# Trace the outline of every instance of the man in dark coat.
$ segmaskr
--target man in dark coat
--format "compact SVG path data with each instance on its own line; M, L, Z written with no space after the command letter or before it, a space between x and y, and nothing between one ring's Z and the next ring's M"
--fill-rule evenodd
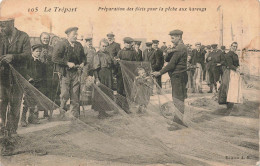
M211 90L207 93L212 93L213 91L213 86L215 87L216 93L217 91L217 83L220 79L220 75L222 71L221 68L221 57L222 51L218 50L217 48L217 44L212 44L211 46L213 50L209 54L206 61L208 62L209 68L208 72L209 72L210 89Z
M136 53L132 48L132 44L134 40L133 39L129 37L126 37L123 39L124 43L124 48L118 52L117 59L116 59L117 61L121 60L128 61L136 61ZM121 70L120 66L118 64L117 83L117 93L120 95L125 97L127 95L124 88L123 76ZM126 100L125 101L121 101L121 103L118 102L119 105L128 113L129 113L129 106Z
M120 44L115 42L115 36L112 32L107 34L107 38L109 43L108 48L107 46L106 50L110 55L113 59L114 58L119 54L117 53L121 50L120 45ZM117 66L113 66L112 68L113 78L116 78L117 74L118 67ZM114 85L114 79L112 79L112 85ZM115 90L117 88L113 86L112 88Z
M204 48L203 50L200 42L196 42L198 43L195 43L196 49L194 49L193 48L191 58L192 56L191 62L192 66L197 67L194 72L195 73L196 73L193 77L194 87L196 92L198 92L202 93L202 87L201 83L203 78L203 72L205 68L204 62L205 60L205 53Z
M140 49L141 41L135 41L134 44L134 49L136 53L136 61L142 61L143 60L142 57L142 50Z
M167 49L166 42L163 42L163 46L162 44L161 49L163 52Z
M82 69L84 65L86 60L83 47L80 43L76 41L77 39L77 32L78 28L76 27L70 27L72 28L68 28L65 32L67 35L67 39L64 40L59 42L54 48L53 56L52 60L56 65L56 71L60 73L61 77L61 96L60 94L61 100L61 116L65 116L64 115L65 112L63 110L67 111L66 104L69 99L70 99L70 112L71 110L73 116L77 118L79 117L80 109L80 102L79 98L80 90L80 86L79 77L81 76L79 71L78 70L78 69Z
M14 68L16 70L24 77L26 77L27 69L27 61L31 54L31 49L30 40L28 34L22 31L21 31L14 27L14 19L1 19L0 24L0 28L3 35L1 40L0 51L0 55L1 65L0 72L1 76L0 83L1 94L0 99L1 99L0 106L1 115L0 113L1 123L1 135L6 131L10 137L12 134L16 134L17 129L20 115L20 111L21 103L23 95L23 89L19 88L18 84L12 76L10 76L10 68L8 64L11 64ZM6 120L6 111L8 111L8 117ZM8 104L10 109L8 110Z
M146 42L146 48L143 52L143 61L149 62L151 59L154 52L154 49L152 47L152 42Z
M174 30L169 33L172 39L172 41L176 46L175 51L174 51L169 63L163 68L159 71L155 72L153 72L153 75L157 77L162 75L167 72L170 76L172 88L172 94L173 102L180 112L184 114L184 101L187 96L186 83L187 85L187 71L186 73L187 67L187 47L183 44L182 37L183 32L180 30ZM174 120L174 121L179 122L177 123L183 124L181 120L177 117L175 115Z
M158 48L159 41L157 40L152 40L153 44L152 46L154 50L154 52L150 60L152 69L154 71L160 71L162 68L164 64L164 59L163 52L162 50ZM156 81L160 87L162 87L161 76L157 76L159 77L156 77Z

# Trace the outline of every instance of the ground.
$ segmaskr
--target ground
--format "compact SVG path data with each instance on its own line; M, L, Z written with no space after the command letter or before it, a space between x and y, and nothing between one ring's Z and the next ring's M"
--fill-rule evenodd
M99 166L108 165L210 165L255 165L258 160L259 144L258 138L259 124L258 118L259 110L259 95L260 90L254 80L247 80L247 84L243 86L244 103L235 106L234 110L229 116L225 116L225 105L218 105L215 94L207 94L208 87L204 84L203 88L204 94L191 93L185 103L185 110L184 121L188 123L188 127L179 126L170 120L171 114L167 114L159 109L159 104L166 102L164 98L171 99L168 86L162 88L166 93L158 97L157 95L152 96L147 112L140 114L125 114L121 112L113 113L113 117L102 119L97 119L97 112L89 109L84 112L80 120L70 121L62 121L54 120L50 122L46 120L41 120L41 125L31 125L26 128L19 128L16 148L16 155L1 157L1 165L40 165L56 166L87 165L95 165Z

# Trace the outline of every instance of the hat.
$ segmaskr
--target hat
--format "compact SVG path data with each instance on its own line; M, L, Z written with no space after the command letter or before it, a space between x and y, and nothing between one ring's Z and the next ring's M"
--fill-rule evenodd
M200 45L202 44L200 42L196 42L195 45L195 46Z
M207 49L211 49L211 45L207 45L206 47Z
M65 32L67 34L71 33L70 32L78 30L78 27L72 27L68 28Z
M177 30L170 31L169 34L170 36L177 35L182 35L183 33L183 31L177 29Z
M217 46L217 44L211 44L212 49L213 48L216 48Z
M130 43L134 41L131 37L126 37L122 40L126 43Z
M87 37L86 36L85 41L89 41L93 39L92 37Z
M154 44L158 44L160 42L157 40L152 40L153 45Z
M162 42L165 44L167 42Z
M33 51L38 48L42 48L42 45L40 44L36 44L32 46L32 49Z
M225 46L221 46L221 50L225 50L227 48Z
M113 38L115 35L114 36L113 32L109 33L107 35L108 38Z
M152 45L152 42L146 42L146 46L148 47Z
M134 40L135 44L140 45L141 45L141 41L135 41Z

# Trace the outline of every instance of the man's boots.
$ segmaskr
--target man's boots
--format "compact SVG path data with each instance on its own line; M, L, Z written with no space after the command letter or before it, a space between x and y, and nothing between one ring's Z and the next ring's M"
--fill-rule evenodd
M208 93L212 93L213 91L213 85L211 83L210 87L210 91L208 91Z

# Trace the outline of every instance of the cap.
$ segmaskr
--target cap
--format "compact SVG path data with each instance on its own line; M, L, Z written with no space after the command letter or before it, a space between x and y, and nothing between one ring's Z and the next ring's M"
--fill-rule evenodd
M202 44L200 42L196 42L195 45L195 46L200 45Z
M211 44L212 49L213 47L217 47L217 44Z
M70 32L78 30L78 27L72 27L68 28L65 32L67 34L71 33Z
M90 37L87 37L86 36L85 41L90 41L94 38Z
M146 46L148 47L152 45L152 42L146 42Z
M157 40L152 40L153 45L154 44L158 44L160 42Z
M40 44L36 44L32 46L32 49L33 51L38 48L42 48L42 45Z
M122 40L126 43L130 43L134 41L131 37L126 37Z
M225 46L221 46L221 49L224 50L227 48Z
M162 42L165 44L167 42Z
M113 32L109 33L107 35L108 38L113 38L115 35L114 36Z
M211 49L211 45L207 45L206 47L207 49Z
M169 32L169 35L173 36L174 35L182 35L183 33L183 31L176 29L178 30L173 30Z
M134 41L135 44L140 45L141 45L141 41Z

